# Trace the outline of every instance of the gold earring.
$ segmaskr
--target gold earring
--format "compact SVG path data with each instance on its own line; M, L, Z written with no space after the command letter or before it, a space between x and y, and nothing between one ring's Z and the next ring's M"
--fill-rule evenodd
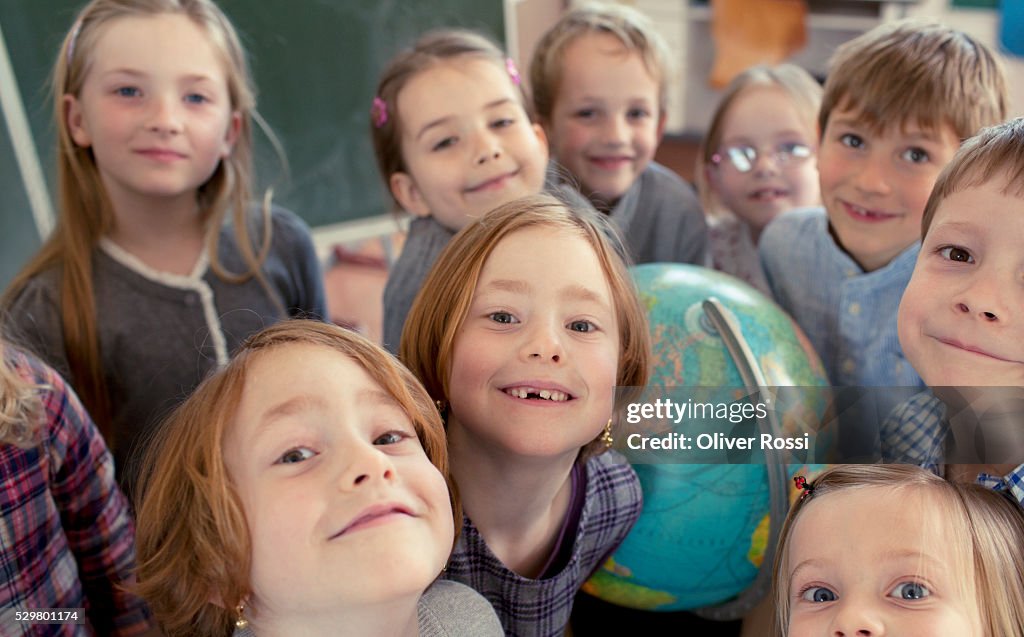
M613 446L614 440L611 434L612 423L612 419L609 419L600 438L600 439L604 444L607 449L609 449Z
M248 626L248 622L244 615L244 603L239 603L235 608L236 618L234 624L237 629L244 629Z

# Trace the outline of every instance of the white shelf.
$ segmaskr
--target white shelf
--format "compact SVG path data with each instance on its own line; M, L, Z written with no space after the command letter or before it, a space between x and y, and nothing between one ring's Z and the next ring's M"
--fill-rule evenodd
M877 17L861 16L852 16L830 13L818 13L808 12L806 22L808 29L835 30L849 31L853 30L868 31L880 22ZM696 22L710 22L711 16L710 7L702 5L691 5L688 10L689 20Z
M672 88L667 129L668 133L703 136L721 92L711 88L708 81L714 57L714 44L711 37L711 9L708 3L691 0L640 0L635 6L657 20L662 31L677 35L669 42L674 58L679 61L679 83ZM916 4L919 0L810 0L806 19L807 41L805 47L786 60L804 67L815 77L824 77L828 61L838 46L886 21L905 15L909 5ZM666 13L678 16L678 23L668 25L665 21Z

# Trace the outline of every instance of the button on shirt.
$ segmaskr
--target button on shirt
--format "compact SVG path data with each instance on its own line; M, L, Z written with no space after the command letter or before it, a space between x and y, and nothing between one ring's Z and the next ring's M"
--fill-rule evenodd
M795 320L805 333L822 360L830 381L837 386L901 386L925 387L920 377L905 360L897 338L896 315L900 299L911 276L920 246L916 243L902 252L883 268L867 273L836 244L829 232L827 216L823 208L805 208L786 213L775 219L764 231L759 246L762 263L769 285L776 300ZM897 405L882 405L885 414Z

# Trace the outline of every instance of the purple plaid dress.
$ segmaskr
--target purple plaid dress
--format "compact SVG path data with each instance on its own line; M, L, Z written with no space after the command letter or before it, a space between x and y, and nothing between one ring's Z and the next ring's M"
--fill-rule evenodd
M464 517L463 529L443 577L469 585L480 593L493 605L507 636L512 637L543 637L564 635L570 616L575 595L584 583L623 541L639 516L643 504L639 480L629 464L619 453L609 451L573 467L573 495L560 540L552 556L564 556L565 560L553 559L555 568L550 568L538 579L525 578L508 569L489 549L479 532L468 517Z

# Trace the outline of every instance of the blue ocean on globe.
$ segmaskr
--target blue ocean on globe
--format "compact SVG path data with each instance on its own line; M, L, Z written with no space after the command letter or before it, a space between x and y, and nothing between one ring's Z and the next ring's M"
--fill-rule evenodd
M752 584L764 557L769 533L769 479L764 462L747 464L633 463L644 492L644 507L639 521L619 549L585 586L583 590L609 602L637 609L668 611L695 609L727 602ZM828 387L822 365L804 335L786 313L760 292L731 276L700 267L674 264L645 264L631 269L649 318L655 360L649 387L742 388L745 383L722 338L706 317L703 302L712 297L740 330L768 386ZM782 415L782 429L796 431L810 423L820 423L827 407L823 392L789 406ZM797 474L813 475L820 465L786 464L785 471L788 482Z

